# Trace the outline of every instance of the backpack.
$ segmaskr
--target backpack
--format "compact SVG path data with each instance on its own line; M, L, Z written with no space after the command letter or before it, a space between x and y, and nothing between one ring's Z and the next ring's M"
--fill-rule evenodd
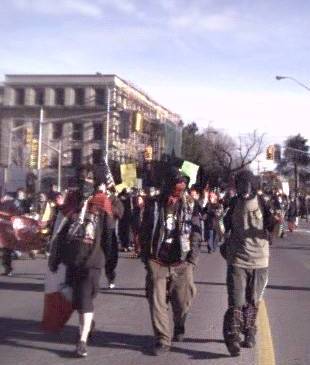
M97 227L99 220L99 216L93 213L87 212L87 206L89 199L84 201L83 206L78 216L69 223L68 229L65 238L64 242L62 244L61 260L65 265L69 266L80 267L85 265L88 259L94 250L96 243L96 235Z

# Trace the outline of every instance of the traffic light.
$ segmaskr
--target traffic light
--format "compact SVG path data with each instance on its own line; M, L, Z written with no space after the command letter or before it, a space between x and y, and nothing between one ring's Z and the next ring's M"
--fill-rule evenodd
M151 145L149 145L145 147L144 156L145 161L151 161L153 158L153 149Z
M41 158L41 167L44 168L48 167L49 163L48 155L47 154L43 154Z
M269 160L274 160L274 145L271 145L267 147L266 154L266 159Z
M31 142L31 146L29 161L29 167L35 169L37 168L38 160L38 140L37 138L33 138Z
M143 128L143 114L142 116L141 112L135 111L133 114L133 131L138 132L142 132Z
M27 127L26 130L25 141L26 145L31 145L31 144L33 137L33 131L31 127Z

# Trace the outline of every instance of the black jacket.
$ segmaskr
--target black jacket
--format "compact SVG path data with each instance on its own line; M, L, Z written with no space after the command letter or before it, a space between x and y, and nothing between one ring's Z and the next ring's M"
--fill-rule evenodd
M201 217L198 205L194 204L192 208L190 208L184 197L180 201L180 205L177 214L177 240L180 245L180 254L179 261L187 261L196 264L200 250L201 238ZM159 197L146 200L142 221L140 235L142 253L141 258L145 262L149 259L158 259L158 249L164 238L165 227L164 220L164 211L165 197L159 195ZM185 235L183 228L184 224L185 216L190 211L189 223L190 227L189 237L190 241L190 250L184 258L181 242L182 235Z

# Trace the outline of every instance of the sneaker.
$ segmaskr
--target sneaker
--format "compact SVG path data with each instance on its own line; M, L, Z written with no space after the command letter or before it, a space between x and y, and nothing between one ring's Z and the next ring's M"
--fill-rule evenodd
M153 355L155 356L159 356L170 351L170 346L165 344L164 344L159 343L155 345L153 349Z
M236 357L240 355L240 351L241 347L240 346L240 342L236 340L232 341L229 341L227 344L227 348L229 352L232 357Z
M109 289L114 289L116 286L114 282L110 282L108 286Z
M3 275L1 276L5 276L12 277L13 275L13 270L11 269L7 270L1 274Z
M77 343L76 350L76 355L79 357L85 357L89 354L87 352L86 342L82 341L80 341Z
M244 342L243 340L242 346L246 348L252 348L254 347L256 343L255 334L251 332L250 332L246 334L245 337Z

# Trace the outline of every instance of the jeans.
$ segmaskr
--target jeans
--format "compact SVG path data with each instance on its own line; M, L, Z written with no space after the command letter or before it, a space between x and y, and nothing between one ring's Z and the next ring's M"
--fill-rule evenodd
M209 250L215 252L218 246L217 243L216 230L214 229L209 229L211 230L207 230L207 234L208 246Z

